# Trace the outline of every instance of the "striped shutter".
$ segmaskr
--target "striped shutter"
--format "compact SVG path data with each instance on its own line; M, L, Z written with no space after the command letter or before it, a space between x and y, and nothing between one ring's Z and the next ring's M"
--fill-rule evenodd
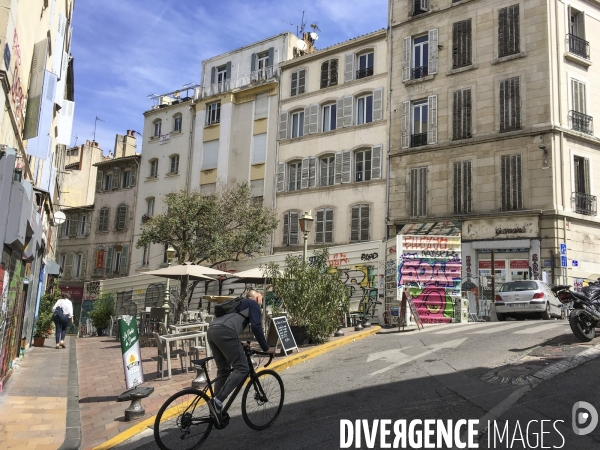
M291 74L291 89L290 96L294 96L297 95L298 81L298 72L296 71Z
M307 157L302 159L301 174L301 189L307 189L309 186L309 158Z
M505 155L501 156L501 206L504 211L518 210L523 208L521 154L515 154L513 155Z
M353 114L354 96L343 96L343 126L348 127L353 125ZM338 109L338 114L340 112Z
M350 54L345 54L344 59L344 81L345 83L353 80L354 78L354 63L355 55L352 53L348 53Z
M590 162L589 158L583 158L583 172L584 178L583 182L584 188L584 193L589 195L590 193L591 195L590 178Z
M65 260L65 264L62 277L65 280L71 279L72 274L73 260L73 252L68 252L66 255Z
M428 45L429 53L428 70L428 74L431 75L436 74L438 70L438 29L433 29L428 31Z
M122 204L118 207L117 211L116 220L116 229L119 230L123 230L126 228L127 216L127 211L128 209L126 205Z
M286 163L282 162L280 162L279 164L278 162L277 181L277 192L284 192L285 190L285 173Z
M123 246L122 249L120 265L120 272L119 270L120 275L127 275L127 270L128 250L129 250L128 246Z
M283 245L285 246L289 245L289 213L285 213L283 217Z
M303 135L306 136L311 133L310 132L310 125L309 127L310 119L310 107L311 105L304 107L304 118L303 131Z
M85 236L89 236L91 231L92 219L92 213L88 213L86 216L86 220L84 224L84 234Z
M337 152L335 153L334 162L334 184L337 185L342 183L342 152Z
M472 64L472 31L471 19L453 23L453 47L452 62L453 68L458 68L468 66Z
M587 114L585 84L574 79L571 80L572 90L572 98L573 110L583 114Z
M521 110L520 87L520 77L514 77L500 82L500 89L499 93L500 97L499 101L500 105L500 132L507 131L516 130L521 128Z
M333 214L334 214L333 209L326 209L325 212L324 243L333 243L333 227L334 229Z
M97 173L96 192L102 192L102 191L103 171L98 170Z
M299 245L299 212L290 212L289 231L289 245Z
M137 175L135 166L133 166L131 167L130 176L130 187L131 187L135 186L136 182L136 175ZM173 172L176 173L178 172L178 162L179 157L178 156L174 157L177 158L177 166L174 168L177 169Z
M320 88L322 89L328 87L329 83L329 62L331 61L326 61L322 63L321 68L321 73Z
M120 187L121 177L121 172L120 168L115 168L113 169L112 180L112 189L114 190L119 188Z
M372 146L371 157L372 157L371 166L371 179L381 179L381 172L382 166L381 168L382 152L382 145Z
M316 185L316 157L309 157L309 167L308 186L309 188L317 186Z
M373 91L373 121L378 121L383 119L383 88L378 88Z
M77 234L79 221L79 217L78 213L73 215L68 218L70 219L69 234L70 237L75 237Z
M268 59L267 63L268 67L272 67L274 64L274 54L275 50L274 47L269 47L268 52ZM274 73L274 72L275 71L271 72Z
M369 241L370 217L370 205L361 205L360 212L361 217L360 218L360 241L365 242Z
M108 247L106 265L106 274L110 276L113 272L112 262L113 260L113 251L114 253L113 247Z
M462 92L462 120L462 131L464 138L468 138L472 137L472 98L471 89L464 89Z
M279 125L278 136L279 140L287 139L288 123L288 112L282 112L279 116Z
M322 209L317 211L316 217L315 236L315 244L323 244L324 242L325 215L325 210Z
M306 108L305 109L305 124L308 123L308 131L306 126L304 132L305 135L309 134L313 134L317 133L319 129L318 125L319 111L319 104L313 104ZM308 114L306 113L308 108Z
M498 22L498 56L501 57L517 53L520 51L520 36L519 19L520 21L519 5L517 4L499 10Z
M401 137L401 148L409 148L410 144L410 101L404 101L403 104L402 122Z
M429 11L429 0L420 0L420 7L421 11Z
M81 261L79 279L83 279L82 280L86 279L87 265L87 251L84 251L81 255Z
M352 206L351 213L351 224L350 243L359 242L360 238L360 205Z
M305 91L306 71L307 70L303 69L298 71L298 84L297 93L302 95Z
M341 153L341 183L351 183L351 150L343 150Z
M42 104L42 90L44 82L46 64L48 52L48 38L45 37L34 45L30 75L29 80L28 97L23 135L23 139L27 140L37 136Z
M344 97L342 97L336 100L336 128L339 129L344 127L343 104L344 106Z
M251 73L255 72L256 68L257 53L252 53L251 56ZM253 74L252 74L253 76L255 75Z
M424 167L411 169L410 180L410 195L411 201L410 209L412 217L426 216L427 207L426 203L427 199L427 168Z
M402 70L402 81L406 81L410 80L411 76L411 57L412 51L411 37L404 37L403 43L403 47Z
M428 97L428 107L429 119L427 125L428 140L428 144L433 144L437 143L437 95L432 95Z
M66 32L66 26L67 20L65 16L62 12L59 12L58 17L58 25L53 48L52 47L53 55L53 72L57 77L61 78L61 73L62 63L64 44L64 40Z
M333 59L329 61L329 86L334 86L338 84L338 61L337 59Z
M454 163L453 196L454 196L454 214L470 213L472 206L472 182L471 161L462 161Z

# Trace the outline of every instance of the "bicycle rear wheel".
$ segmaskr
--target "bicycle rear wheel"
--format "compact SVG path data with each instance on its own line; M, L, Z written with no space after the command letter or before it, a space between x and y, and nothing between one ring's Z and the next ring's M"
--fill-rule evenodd
M201 391L196 389L184 389L170 397L161 407L156 417L154 425L154 439L161 450L190 450L197 449L206 440L212 429L213 423L207 403L209 398Z
M275 372L271 370L264 370L258 373L256 379L251 379L245 389L242 400L242 411L243 419L250 428L257 430L264 430L274 423L281 411L284 399L284 386L281 377Z

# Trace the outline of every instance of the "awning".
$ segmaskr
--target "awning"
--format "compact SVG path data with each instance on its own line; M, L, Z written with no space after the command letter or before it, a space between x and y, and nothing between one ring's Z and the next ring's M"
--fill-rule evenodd
M45 263L45 273L51 275L59 275L61 269L59 264L52 260L48 259Z

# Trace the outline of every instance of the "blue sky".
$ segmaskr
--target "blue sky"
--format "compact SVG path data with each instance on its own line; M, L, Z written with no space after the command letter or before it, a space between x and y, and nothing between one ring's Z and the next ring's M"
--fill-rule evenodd
M314 0L310 2L284 0L276 1L256 0L252 1L224 0L214 2L193 0L180 1L168 0L84 0L76 2L73 21L74 28L71 52L74 58L75 80L75 114L71 144L81 144L91 139L96 115L104 121L97 124L96 139L106 153L113 150L115 133L124 134L128 128L143 132L143 112L151 107L152 101L146 96L174 91L189 83L200 83L201 60L220 54L285 31L297 32L290 23L300 25L303 9L307 25L317 20L320 30L316 48L320 49L387 26L387 0ZM142 142L138 135L138 149Z

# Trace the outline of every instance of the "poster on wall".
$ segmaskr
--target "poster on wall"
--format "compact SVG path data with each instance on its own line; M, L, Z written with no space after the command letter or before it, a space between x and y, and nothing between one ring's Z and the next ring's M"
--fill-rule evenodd
M124 370L125 375L126 389L132 389L144 382L142 363L137 326L137 322L135 316L124 315L119 317L119 330Z

